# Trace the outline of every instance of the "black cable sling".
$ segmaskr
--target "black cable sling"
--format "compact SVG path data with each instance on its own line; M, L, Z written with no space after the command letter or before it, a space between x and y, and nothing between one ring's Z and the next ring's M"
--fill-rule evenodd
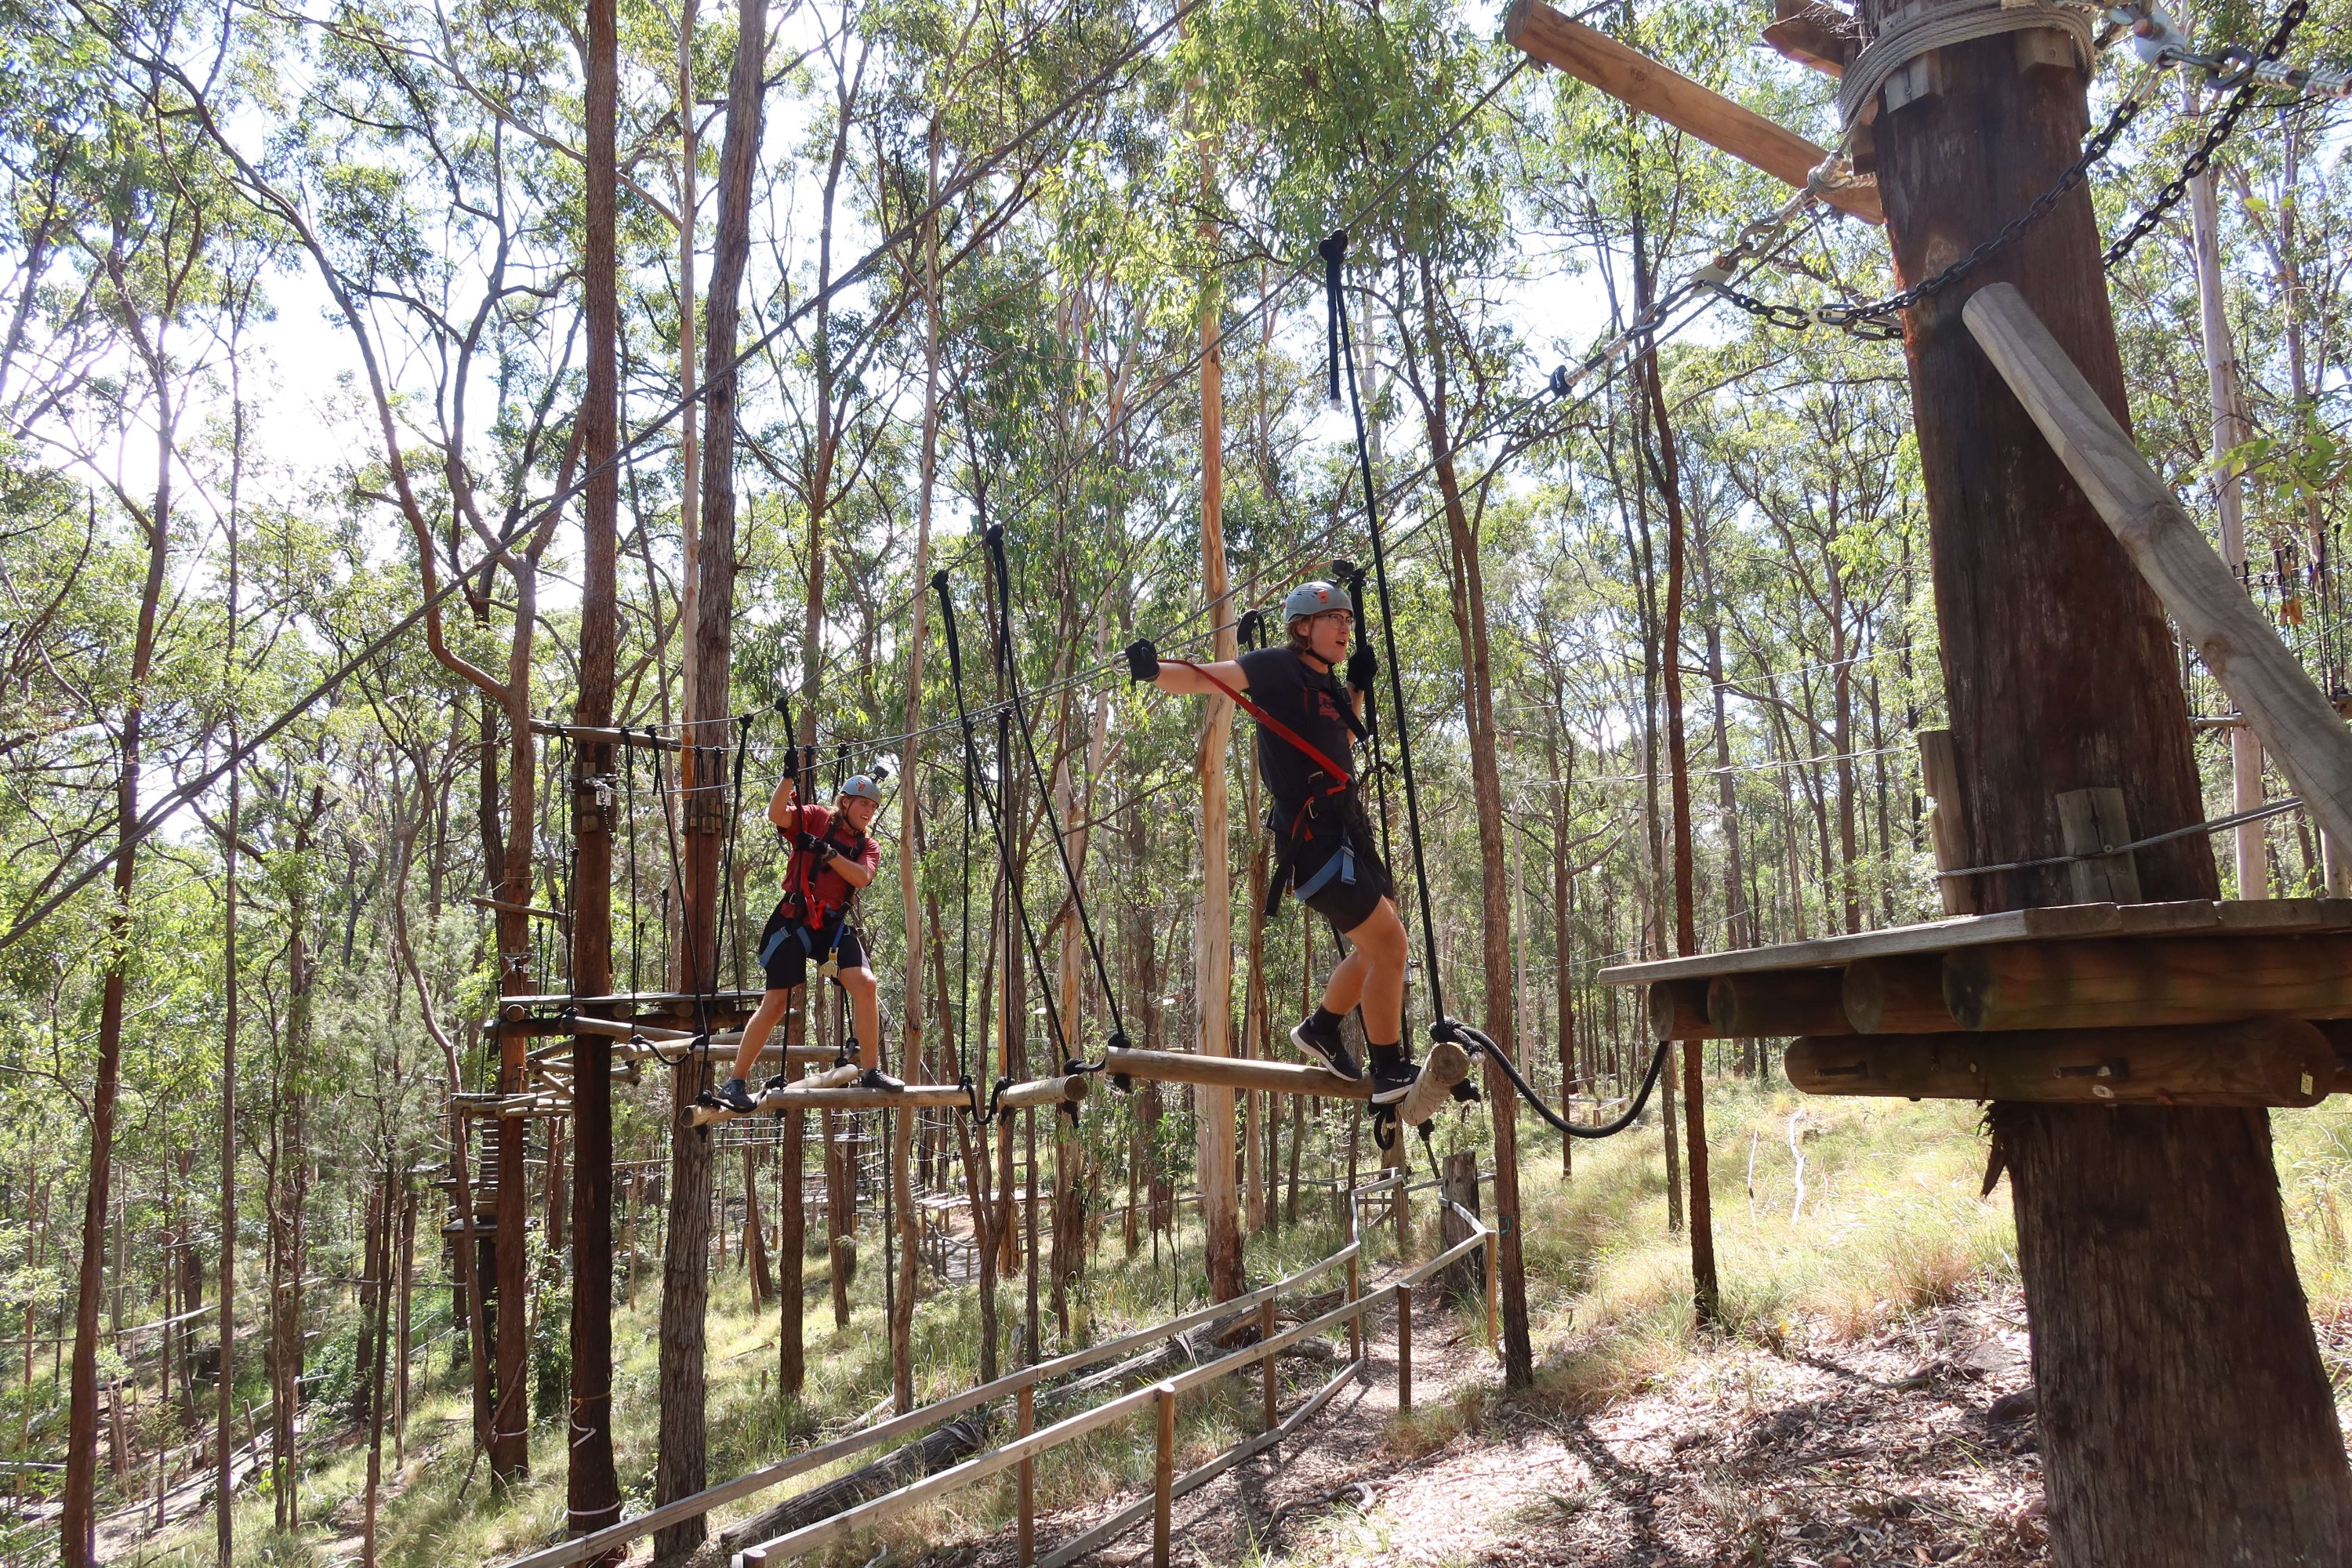
M1052 792L1038 758L1013 653L1009 572L1002 524L991 524L985 536L992 564L999 614L1000 648L1011 710L1020 732L1031 774L1040 792L1040 802L1091 961L1113 1021L1106 1049L1127 1048L1129 1043L1116 989L1112 985L1067 846L1066 834L1052 804ZM1108 1058L1102 1061L1089 1062L1078 1057L1066 1060L1066 1072L1099 1072Z
M932 584L942 607L942 622L949 647L951 682L967 756L968 774L988 813L1010 896L1034 970L1055 1043L1066 1056L1067 1041L1018 879L1013 875L1013 862L1009 837L997 799L985 784L964 696L959 637L948 574L943 569L933 575ZM985 1111L974 1114L992 1116L997 1114L997 1101L1014 1080L1002 1074L997 1079Z
M1334 402L1339 380L1344 372L1372 555L1372 574L1381 607L1382 644L1388 666L1424 954L1433 1021L1429 1028L1432 1042L1460 1044L1496 1061L1521 1097L1563 1136L1593 1140L1612 1136L1633 1125L1643 1112L1663 1070L1671 1042L1659 1041L1637 1096L1623 1116L1599 1126L1580 1126L1555 1112L1536 1092L1507 1053L1482 1030L1449 1016L1444 1007L1403 687L1393 632L1393 616L1368 435L1354 365L1351 326L1343 298L1343 268L1349 235L1341 228L1323 239L1318 248L1325 261L1328 314L1337 334L1330 361Z

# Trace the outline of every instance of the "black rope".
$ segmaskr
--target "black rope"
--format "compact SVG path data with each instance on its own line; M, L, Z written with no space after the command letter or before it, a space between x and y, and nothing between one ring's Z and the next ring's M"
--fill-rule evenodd
M642 907L638 877L636 816L635 794L635 747L626 742L630 731L624 726L622 745L625 787L625 811L628 826L626 855L631 917L630 991L633 996L640 991L640 966L642 927ZM655 753L658 766L658 750Z
M985 784L964 696L960 643L948 574L943 570L934 574L932 583L942 608L942 625L948 641L951 681L967 755L969 773L990 819L1008 890L1038 983L1055 1044L1066 1055L1067 1041L1017 876L1013 875L1014 862L1009 837L997 799ZM1013 1080L1000 1075L984 1115L996 1115L998 1100Z
M1382 638L1397 718L1397 738L1428 978L1433 1019L1432 1038L1437 1039L1436 1026L1446 1019L1434 935L1434 923L1425 867L1425 859L1402 675L1393 632L1393 616L1378 506L1377 488L1369 450L1368 433L1354 368L1351 325L1341 297L1341 272L1349 237L1344 228L1328 237L1319 246L1327 262L1327 288L1332 295L1330 316L1337 328L1336 363L1344 370L1373 561L1373 575L1381 605Z
M1454 1042L1495 1061L1525 1100L1564 1136L1587 1139L1608 1138L1631 1127L1641 1115L1664 1068L1669 1046L1661 1041L1633 1105L1621 1119L1595 1127L1578 1126L1551 1110L1519 1071L1516 1063L1483 1031L1449 1016L1444 1006L1403 687L1394 636L1393 616L1368 435L1354 367L1351 323L1344 308L1342 269L1349 237L1339 229L1318 247L1326 261L1329 314L1335 333L1332 364L1345 372L1372 557L1372 575L1381 606L1381 633L1396 719L1396 731L1433 1019L1429 1036L1434 1043ZM1387 809L1383 785L1381 798L1384 849ZM1375 1116L1375 1141L1381 1142L1381 1119ZM1377 749L1376 729L1370 740Z
M1117 992L1110 979L1067 847L1066 834L1052 803L1052 793L1037 756L1032 729L1021 690L1012 643L1012 621L1009 572L1002 524L992 524L986 531L986 541L992 562L1001 630L1000 644L1011 711L1020 731L1031 774L1040 792L1040 802L1097 981L1111 1013L1112 1027L1107 1048L1125 1048L1128 1043ZM1102 1064L1074 1058L1066 1063L1066 1071L1098 1071Z

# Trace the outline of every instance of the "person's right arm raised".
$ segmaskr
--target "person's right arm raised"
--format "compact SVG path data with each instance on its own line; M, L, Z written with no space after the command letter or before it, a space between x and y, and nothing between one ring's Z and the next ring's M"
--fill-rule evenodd
M1151 683L1160 690L1181 695L1222 695L1218 683L1234 691L1246 691L1250 683L1238 660L1225 660L1200 666L1186 662L1162 663L1150 639L1138 639L1125 649L1132 681Z

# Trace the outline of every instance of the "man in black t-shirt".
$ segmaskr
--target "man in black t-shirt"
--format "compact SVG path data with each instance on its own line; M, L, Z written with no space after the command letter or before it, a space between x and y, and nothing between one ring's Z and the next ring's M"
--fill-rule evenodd
M1127 649L1132 678L1175 694L1229 696L1248 711L1257 726L1257 762L1273 804L1266 821L1278 852L1272 897L1287 889L1344 934L1350 948L1328 980L1321 1006L1290 1031L1294 1044L1345 1078L1361 1076L1339 1033L1344 1016L1360 1004L1377 1106L1402 1100L1416 1072L1402 1045L1402 1012L1408 944L1389 875L1358 794L1351 743L1362 731L1361 701L1378 669L1369 647L1348 654L1354 610L1345 587L1318 580L1293 590L1283 605L1288 645L1206 665L1161 658L1147 638ZM1347 685L1335 674L1344 664Z

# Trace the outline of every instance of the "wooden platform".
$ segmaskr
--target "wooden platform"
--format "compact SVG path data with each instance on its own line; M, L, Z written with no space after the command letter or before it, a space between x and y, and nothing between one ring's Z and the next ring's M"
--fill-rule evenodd
M1654 1038L1794 1037L1784 1064L1791 1085L1809 1093L2169 1106L2307 1107L2352 1084L2352 899L2064 905L1959 918L1845 936L1610 967L1599 975L1603 984L1647 984L1649 1022Z
M2267 900L2186 900L2136 904L2098 903L2046 907L1952 919L1808 941L1611 966L1599 971L1599 983L1612 985L1651 984L1662 981L1803 969L1841 968L1863 958L1937 953L1961 948L2017 942L2116 936L2220 935L2275 935L2352 931L2352 899L2295 899Z

